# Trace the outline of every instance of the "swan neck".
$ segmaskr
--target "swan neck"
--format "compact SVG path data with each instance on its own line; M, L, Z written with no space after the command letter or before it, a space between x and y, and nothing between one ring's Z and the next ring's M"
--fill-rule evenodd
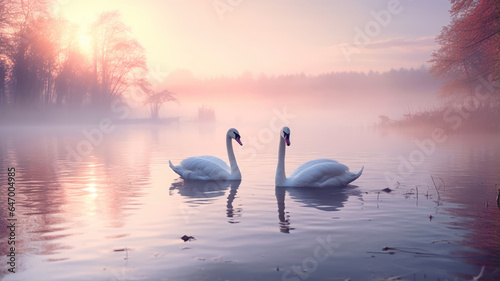
M285 141L281 136L280 138L279 151L278 160L278 164L276 174L275 185L278 186L283 186L286 180L285 167L285 151L286 147L285 145Z
M229 161L231 170L231 175L234 176L241 175L239 168L236 161L233 149L232 142L232 138L230 137L226 137L226 144Z

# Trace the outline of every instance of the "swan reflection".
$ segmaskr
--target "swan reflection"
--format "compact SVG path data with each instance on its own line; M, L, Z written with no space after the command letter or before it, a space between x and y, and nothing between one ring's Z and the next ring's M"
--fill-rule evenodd
M275 191L277 202L280 233L290 233L290 231L296 229L291 226L290 216L290 212L285 210L286 209L285 202L286 192L288 192L289 196L292 200L303 204L303 207L311 207L323 211L331 212L332 211L339 211L351 195L359 196L360 192L350 187L341 189L335 188L327 188L315 189L291 187L276 187Z
M198 213L203 207L213 203L217 197L224 196L229 188L229 193L227 197L226 206L226 214L229 223L240 223L235 218L241 217L242 208L233 208L233 202L236 197L238 189L241 183L241 180L214 181L182 180L181 181L172 183L170 190L170 195L173 195L174 190L176 190L178 194L189 199L184 203L189 207L194 208L198 208ZM193 213L192 211L187 213Z

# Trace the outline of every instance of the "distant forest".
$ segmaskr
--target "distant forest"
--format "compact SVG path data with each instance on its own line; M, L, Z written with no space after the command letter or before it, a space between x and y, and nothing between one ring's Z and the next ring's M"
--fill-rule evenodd
M442 95L449 97L450 101L448 105L444 107L408 115L396 122L388 122L386 118L382 117L386 122L381 123L387 126L406 127L426 125L438 126L455 131L483 131L500 132L500 0L451 0L452 8L450 9L451 23L443 28L441 33L436 39L440 46L432 55L430 72L437 78L443 78L448 80L441 89Z
M371 107L382 106L379 110L383 111L383 104L391 100L395 102L399 100L406 108L405 101L413 108L412 101L437 100L439 89L443 86L444 82L433 77L425 67L417 69L401 69L384 72L335 72L316 75L295 74L287 75L271 75L261 74L255 75L250 72L244 73L238 77L221 77L209 79L197 79L188 70L178 70L171 73L164 82L165 86L177 93L180 99L202 100L206 102L211 99L216 100L224 99L228 101L249 100L256 100L261 101L263 105L278 106L286 104L299 104L303 107L325 108L333 105L346 107L352 104L358 107Z
M222 77L206 79L197 79L188 70L177 70L167 77L165 84L179 92L189 93L189 96L218 95L224 96L228 93L244 92L251 93L253 97L266 98L274 98L282 96L300 95L315 93L328 95L328 93L356 93L371 94L366 91L379 92L425 92L436 95L443 82L434 78L424 66L418 69L395 69L385 72L377 72L371 71L367 73L359 72L334 72L315 75L296 74L282 75L269 75L263 74L255 75L248 71L237 77Z

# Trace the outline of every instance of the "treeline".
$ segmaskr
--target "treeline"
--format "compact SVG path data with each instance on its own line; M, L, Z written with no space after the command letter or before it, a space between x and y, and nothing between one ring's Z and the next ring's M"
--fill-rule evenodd
M82 30L65 19L52 14L54 0L0 0L0 109L3 113L0 118L5 118L7 113L20 112L32 114L35 119L39 112L72 112L91 109L96 112L109 110L112 101L122 96L132 85L150 91L150 86L146 78L147 70L145 51L137 40L133 38L128 28L121 20L118 12L105 12L99 16L88 30ZM88 32L93 46L91 54L85 54L79 43L79 35Z
M440 48L433 53L431 61L432 65L431 72L435 77L448 80L442 90L443 95L463 97L474 95L477 87L484 86L486 80L492 88L500 82L500 0L450 0L452 7L450 11L451 23L443 28L441 34L436 37ZM500 92L496 86L494 97L498 97ZM498 99L492 99L488 102L498 102Z
M229 98L234 97L244 97L274 100L296 98L305 102L320 99L335 97L341 99L350 99L357 97L366 99L387 97L402 98L418 95L435 96L443 83L433 77L425 67L415 69L395 69L384 72L334 72L315 75L296 74L286 75L271 75L261 74L255 75L251 72L247 72L238 77L222 77L206 79L195 79L188 71L183 70L172 73L166 80L165 85L190 97L199 98L205 96Z
M400 120L393 121L386 116L380 116L380 124L383 128L389 126L402 128L428 126L443 128L450 132L500 132L500 0L450 0L452 7L450 11L451 23L443 28L442 33L436 38L441 47L433 53L431 61L432 65L431 72L436 78L443 78L446 82L441 89L442 95L448 98L448 102L445 106L421 112L407 114Z

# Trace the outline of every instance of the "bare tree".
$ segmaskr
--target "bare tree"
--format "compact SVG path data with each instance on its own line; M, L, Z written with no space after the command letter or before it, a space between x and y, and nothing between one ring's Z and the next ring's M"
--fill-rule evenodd
M92 26L91 31L94 47L93 61L94 65L94 86L92 98L93 105L107 105L114 99L119 97L131 86L140 83L141 79L147 74L147 68L144 48L132 37L128 27L120 20L120 14L116 11L111 12L104 12Z
M176 102L177 100L174 96L174 94L168 90L161 90L163 91L155 92L153 91L149 92L144 104L149 105L150 111L151 119L156 120L159 118L159 114L160 110L164 103L172 101L172 102Z

